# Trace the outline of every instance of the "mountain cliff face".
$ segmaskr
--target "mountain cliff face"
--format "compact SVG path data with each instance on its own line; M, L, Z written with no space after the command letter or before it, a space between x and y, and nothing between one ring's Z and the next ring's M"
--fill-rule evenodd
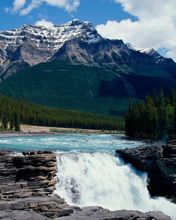
M0 31L0 71L1 79L4 79L13 74L30 66L56 59L61 60L66 60L73 64L79 64L102 67L109 68L114 68L121 71L123 66L123 72L133 72L136 70L136 66L142 62L144 65L157 66L158 69L169 68L171 69L170 66L176 70L176 64L171 59L167 59L163 57L155 51L153 49L148 51L136 51L127 46L122 40L109 40L100 36L91 23L74 20L65 24L51 28L47 28L40 26L25 25L21 28L9 31ZM139 74L144 74L141 70Z
M0 71L2 76L3 74L5 78L12 74L12 73L17 72L21 69L23 69L27 66L31 66L35 65L39 63L46 62L52 58L64 45L67 42L73 39L78 39L83 41L89 44L98 42L102 40L102 38L96 31L90 23L86 22L82 22L78 20L74 20L70 22L50 29L40 26L25 25L21 28L9 31L4 31L0 32Z
M143 99L147 94L160 89L162 87L167 94L171 88L176 88L176 63L171 59L165 58L153 49L138 49L134 48L120 40L111 40L101 37L92 25L88 22L83 22L78 20L74 20L65 24L51 28L47 28L39 26L26 25L21 28L9 31L0 31L0 78L2 82L0 84L0 92L14 97L49 106L70 109L93 112L111 115L122 115L126 110L129 96L136 100Z

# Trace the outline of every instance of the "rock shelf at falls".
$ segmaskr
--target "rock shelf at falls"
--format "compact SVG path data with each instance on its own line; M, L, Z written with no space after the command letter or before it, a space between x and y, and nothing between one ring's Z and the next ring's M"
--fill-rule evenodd
M149 181L148 182L148 188L152 196L163 196L167 197L173 201L176 202L176 142L174 139L173 141L169 141L167 144L160 147L159 146L145 147L141 147L130 149L120 150L116 150L117 155L121 157L125 162L130 163L137 169L143 172L147 172Z
M16 219L20 220L31 219L38 220L42 219L81 220L105 220L119 219L123 220L142 219L169 220L170 216L175 219L176 208L175 204L170 202L164 198L151 198L147 189L147 178L146 174L138 173L130 166L124 163L121 159L114 157L113 153L116 149L127 146L134 148L142 144L140 143L126 140L122 137L108 135L102 136L77 135L69 136L69 144L72 144L72 150L68 150L66 142L63 142L64 135L59 137L50 137L50 146L53 147L52 143L58 144L60 138L62 143L56 146L58 152L42 151L34 151L14 154L14 152L1 150L0 155L0 219ZM25 137L19 140L29 144L35 140L38 145L43 142L43 149L46 149L45 142L49 137ZM6 142L2 139L0 143L3 142L4 146L8 143L8 148L10 148L10 142L17 143L18 137L10 139ZM86 151L78 147L79 144L83 145L83 142L87 146L89 145L90 149ZM98 150L93 150L92 143L99 145ZM65 151L58 149L62 144L65 146ZM113 145L114 151L104 149ZM125 211L127 210L139 210L137 211ZM25 145L26 149L30 147ZM15 144L12 145L17 149Z
M56 158L54 154L50 152L29 152L24 154L20 156L16 156L9 152L0 152L0 164L1 168L0 181L1 181L0 190L1 199L0 204L0 219L14 219L18 220L27 219L34 219L38 220L43 219L56 219L62 216L69 216L73 214L74 217L68 217L65 219L85 219L88 214L93 216L86 219L113 219L116 215L119 219L129 219L131 215L135 216L139 216L142 218L147 219L150 217L157 219L169 220L169 218L162 213L156 212L143 214L139 212L112 212L98 208L90 208L84 209L74 208L67 205L64 200L57 195L53 193L54 188L55 184L56 166L55 162Z

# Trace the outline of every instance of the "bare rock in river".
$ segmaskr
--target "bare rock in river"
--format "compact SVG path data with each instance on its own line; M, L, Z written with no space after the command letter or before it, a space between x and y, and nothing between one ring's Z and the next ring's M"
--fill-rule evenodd
M16 155L11 152L0 151L0 219L9 220L47 220L51 219L60 220L111 220L132 220L130 219L148 220L152 219L159 220L170 220L169 217L160 212L153 212L143 213L136 211L127 211L125 210L112 212L108 210L98 207L92 207L82 208L69 206L63 199L54 193L56 182L56 173L57 169L56 162L56 156L54 153L45 151L31 152L27 152L20 155Z
M63 217L62 217L57 220L170 220L172 219L161 212L150 212L144 213L137 211L129 211L125 210L115 211L111 211L98 207L85 207L85 208L75 211L71 216Z
M15 155L9 152L0 152L0 196L1 200L10 200L18 198L26 198L32 196L42 196L50 194L54 190L56 181L55 179L56 169L56 164L55 166L56 159L55 155L49 152L24 153L26 155Z
M13 220L11 219L16 220L46 220L49 218L45 218L45 217L41 215L36 213L37 212L29 211L22 211L16 210L14 211L1 211L0 214L0 219L7 220Z
M171 141L166 144L167 145L160 146L142 147L130 149L121 150L117 150L116 153L126 162L131 164L137 169L144 172L147 172L148 176L148 187L149 191L152 196L163 196L167 197L175 202L176 202L176 141Z
M41 152L27 152L20 155L16 155L11 152L0 151L0 219L4 219L5 217L1 218L1 215L7 215L9 212L9 220L12 213L14 213L17 217L13 219L20 219L18 216L22 215L21 211L27 211L31 210L44 216L49 218L53 218L61 216L68 215L73 212L73 208L69 207L64 200L57 195L53 193L55 189L56 181L56 157L54 153L45 151ZM14 212L18 210L21 214L17 215ZM37 219L37 217L31 218L30 217L27 219ZM28 213L29 217L34 214Z

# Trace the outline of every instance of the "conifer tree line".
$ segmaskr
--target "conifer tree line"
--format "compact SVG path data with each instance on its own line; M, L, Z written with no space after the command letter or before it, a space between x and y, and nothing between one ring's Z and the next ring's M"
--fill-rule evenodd
M82 112L65 110L55 109L45 107L25 102L21 101L18 101L6 96L0 95L0 119L1 129L5 130L7 129L16 130L16 131L20 130L20 124L24 124L44 126L58 127L81 128L89 129L112 130L124 130L124 120L116 117L111 117L98 115L90 113L86 113Z
M130 100L129 104L129 108L125 120L125 130L128 137L133 138L137 138L159 140L167 138L172 138L176 136L176 91L172 90L169 95L165 97L162 89L159 93L152 96L148 95L144 101L136 104L132 104Z

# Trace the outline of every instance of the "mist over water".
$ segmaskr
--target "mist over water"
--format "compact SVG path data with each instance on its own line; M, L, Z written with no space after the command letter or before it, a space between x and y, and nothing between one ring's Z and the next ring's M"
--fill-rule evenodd
M57 175L58 179L57 189L56 192L66 200L69 204L81 206L99 206L113 210L118 210L122 209L146 211L162 211L170 216L174 219L176 219L176 205L163 198L158 198L152 199L149 194L147 187L147 178L146 174L138 173L131 167L125 164L119 159L108 153L99 152L95 153L83 153L61 154L57 155L58 171Z
M131 167L123 163L120 159L115 157L115 150L117 149L138 147L146 144L138 141L129 141L122 135L103 135L93 134L89 135L83 134L57 134L59 135L47 136L37 136L15 137L0 137L0 148L11 150L18 152L33 150L50 150L56 152L57 156L57 165L58 171L57 175L58 179L56 192L66 200L70 204L81 206L101 206L113 210L125 209L132 210L149 211L156 210L164 212L176 220L176 205L168 201L164 198L159 198L151 199L147 189L147 178L146 174L138 173Z

